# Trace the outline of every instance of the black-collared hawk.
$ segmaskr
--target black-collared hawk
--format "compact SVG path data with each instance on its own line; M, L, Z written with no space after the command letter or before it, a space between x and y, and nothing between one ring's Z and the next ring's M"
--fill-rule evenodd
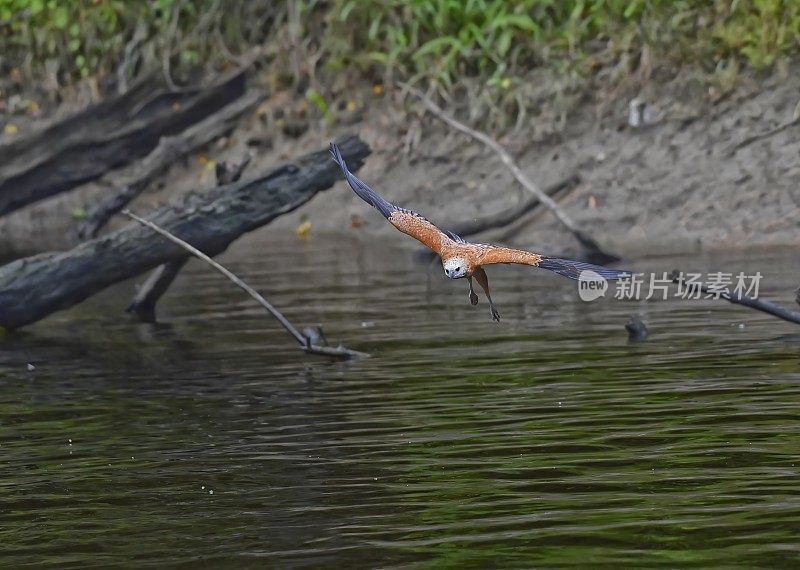
M493 320L500 321L500 316L491 298L487 275L482 266L497 264L518 264L542 268L577 281L583 271L591 271L608 281L629 277L631 272L505 247L468 242L451 232L442 230L416 212L394 205L381 197L365 183L350 172L337 145L331 142L330 151L334 161L338 164L351 188L363 200L378 210L398 230L416 239L440 256L445 273L449 279L467 278L469 285L469 300L472 305L477 305L479 299L473 289L472 281L473 276L485 293L489 304Z

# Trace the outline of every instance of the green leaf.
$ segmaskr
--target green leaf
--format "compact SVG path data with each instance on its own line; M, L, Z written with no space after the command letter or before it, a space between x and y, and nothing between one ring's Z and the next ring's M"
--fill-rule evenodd
M334 118L327 103L321 94L313 88L309 88L306 93L306 99L313 103L316 106L323 116L326 122L330 125L334 123Z
M368 33L368 38L374 42L377 37L381 22L381 18L375 18L371 24Z
M35 16L39 14L43 11L45 6L43 0L31 0L28 9L30 15ZM22 7L18 7L17 10L19 11Z
M67 27L69 20L69 14L66 8L60 5L53 13L52 20L53 26L57 29L64 29Z
M457 47L459 44L455 38L447 36L443 36L430 40L423 45L414 53L413 58L418 59L434 52L442 52L446 46L453 46Z
M346 4L342 9L339 15L339 20L342 22L346 21L350 13L356 6L356 1L352 0Z
M497 18L493 23L493 28L497 29L510 26L534 33L539 33L539 27L533 19L526 15L518 15L508 14Z

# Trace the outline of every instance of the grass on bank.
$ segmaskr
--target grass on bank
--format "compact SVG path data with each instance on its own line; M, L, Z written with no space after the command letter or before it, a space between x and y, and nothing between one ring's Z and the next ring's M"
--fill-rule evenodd
M532 71L543 68L580 80L602 67L616 67L621 77L640 67L669 62L698 64L710 72L742 65L763 70L797 53L800 46L800 2L785 0L289 0L157 0L130 2L123 0L0 0L0 70L4 73L15 67L32 79L47 74L63 84L88 76L111 74L126 54L135 53L137 69L169 66L176 73L200 65L221 65L257 46L276 74L288 83L312 79L313 87L325 95L325 72L346 70L356 78L385 81L402 80L448 95L468 83L497 98L512 96L528 81Z

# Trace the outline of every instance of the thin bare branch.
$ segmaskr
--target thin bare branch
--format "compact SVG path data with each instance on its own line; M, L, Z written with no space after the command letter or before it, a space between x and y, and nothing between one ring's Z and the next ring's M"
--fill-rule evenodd
M330 347L313 344L308 336L303 335L288 319L260 294L237 276L226 268L196 248L148 220L143 219L126 209L122 213L137 222L149 228L183 248L194 256L204 261L246 292L279 321L282 326L297 340L303 350L309 353L331 356L348 359L368 356L367 354L341 347Z
M594 255L605 259L605 262L619 260L619 256L604 251L594 239L582 230L578 226L555 201L526 175L514 161L510 154L495 140L486 134L471 128L457 120L442 109L421 91L401 81L400 86L417 97L432 114L455 129L477 140L495 152L517 181L555 215L558 220L575 236L578 241Z
M727 151L727 156L730 157L734 156L738 151L756 142L769 138L786 130L795 125L800 125L800 116L799 118L795 118L788 122L780 125L770 130L747 137L743 140L736 144Z

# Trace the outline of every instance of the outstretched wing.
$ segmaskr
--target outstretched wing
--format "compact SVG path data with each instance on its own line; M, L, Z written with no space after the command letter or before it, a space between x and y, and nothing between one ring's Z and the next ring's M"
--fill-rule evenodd
M543 255L531 252L509 248L484 245L478 260L479 265L500 264L519 264L542 268L571 279L578 280L583 271L592 271L607 280L623 279L631 276L631 271L619 270L584 262Z
M418 213L399 207L387 201L380 196L366 184L349 171L337 145L331 142L330 149L333 160L338 164L351 188L364 201L374 207L393 225L402 232L416 239L439 255L443 246L461 239L454 235L442 231Z
M502 264L519 264L537 267L541 261L543 256L535 253L521 250L504 247L481 244L477 244L481 251L478 260L479 265Z

